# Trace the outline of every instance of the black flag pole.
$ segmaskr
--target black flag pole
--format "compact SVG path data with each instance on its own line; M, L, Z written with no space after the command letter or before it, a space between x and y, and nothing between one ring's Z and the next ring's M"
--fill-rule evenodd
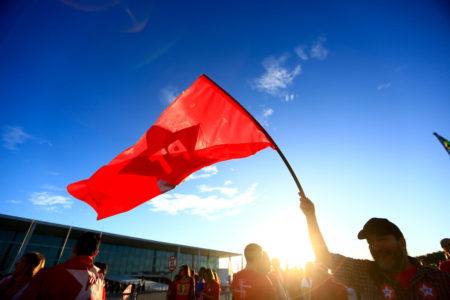
M287 167L293 178L299 190L300 194L300 195L302 198L306 198L306 196L300 183L295 173L287 160L282 152L274 142L273 142L276 147L278 153Z
M219 85L209 78L206 74L202 74L218 87L227 95L237 103L252 119L255 124L257 124L260 129L266 136L275 147L275 149L280 156L287 167L295 182L299 190L301 198L306 198L306 196L302 187L295 173L284 155L278 146L272 138L264 128L240 103Z

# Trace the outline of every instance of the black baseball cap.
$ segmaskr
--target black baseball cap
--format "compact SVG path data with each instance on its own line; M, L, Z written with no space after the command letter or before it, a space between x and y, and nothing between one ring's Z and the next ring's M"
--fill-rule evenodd
M396 238L403 238L403 235L399 228L394 224L387 219L383 218L372 218L368 221L367 221L363 228L358 234L358 239L365 239L367 238L369 234L373 233L383 235L393 234Z
M440 243L442 248L447 247L449 247L450 245L450 240L449 238L445 238L441 240Z

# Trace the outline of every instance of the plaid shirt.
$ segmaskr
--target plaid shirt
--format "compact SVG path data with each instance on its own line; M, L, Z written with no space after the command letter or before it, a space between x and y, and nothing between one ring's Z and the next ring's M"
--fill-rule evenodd
M361 298L365 300L370 299L428 299L432 300L441 299L450 299L450 274L434 269L424 267L418 264L417 260L410 258L411 262L417 266L417 271L411 280L407 291L394 279L386 273L381 270L374 261L353 259L337 254L331 254L332 261L331 266L335 280L355 290Z

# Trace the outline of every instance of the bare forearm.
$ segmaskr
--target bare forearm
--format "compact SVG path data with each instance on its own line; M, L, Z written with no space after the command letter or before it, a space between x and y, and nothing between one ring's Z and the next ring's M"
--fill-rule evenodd
M321 262L327 266L329 266L330 262L330 254L321 232L315 214L306 217L310 241L314 251L317 260Z

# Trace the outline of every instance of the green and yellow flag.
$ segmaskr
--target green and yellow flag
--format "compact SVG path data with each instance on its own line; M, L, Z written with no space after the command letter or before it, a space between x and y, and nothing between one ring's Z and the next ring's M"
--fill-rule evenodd
M436 133L434 133L434 134L444 147L449 155L450 155L450 142L441 136Z

